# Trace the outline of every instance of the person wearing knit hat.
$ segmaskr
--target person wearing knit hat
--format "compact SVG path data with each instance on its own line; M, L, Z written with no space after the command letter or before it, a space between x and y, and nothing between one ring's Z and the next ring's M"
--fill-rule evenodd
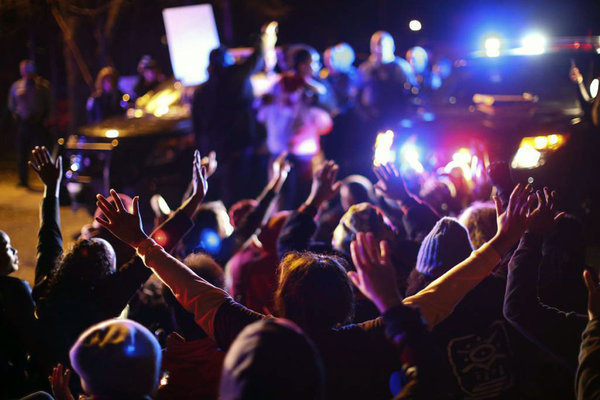
M161 361L161 350L157 340L150 331L138 323L130 320L118 319L110 319L94 325L81 334L79 338L70 351L70 358L73 369L81 378L82 387L89 395L109 399L126 399L131 400L149 398L156 390L158 385Z
M300 400L320 400L325 398L325 384L324 367L319 353L312 341L306 336L298 326L289 320L269 318L254 323L243 329L232 344L225 358L221 380L220 399L225 400L243 400L250 399L273 400L277 399Z
M431 278L436 279L453 267L469 257L473 249L467 230L456 220L448 217L444 217L437 222L431 232L426 236L421 245L417 258L416 271Z

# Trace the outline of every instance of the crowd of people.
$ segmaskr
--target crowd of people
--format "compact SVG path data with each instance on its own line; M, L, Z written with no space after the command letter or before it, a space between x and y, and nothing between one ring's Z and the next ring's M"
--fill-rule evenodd
M400 172L390 163L375 168L376 184L359 175L338 182L339 165L327 160L315 169L309 194L298 208L273 211L292 166L283 154L272 165L272 177L259 198L238 200L229 210L229 217L205 201L213 171L196 151L189 194L177 211L158 217L152 229L143 226L139 209L147 204L112 190L109 196L98 195L96 217L70 249L63 250L58 199L63 171L61 156L54 159L45 147L34 147L30 166L44 184L33 291L26 282L9 276L19 268L17 252L11 245L9 232L0 234L2 249L0 281L2 398L73 400L77 395L94 399L340 399L571 398L574 380L578 399L595 398L599 393L600 288L596 273L584 267L581 222L559 210L555 192L505 181L497 182L493 203L473 203L458 219L440 215L407 188ZM207 232L218 232L216 249L206 237Z
M198 399L537 399L600 398L600 289L597 272L586 267L582 222L561 210L554 190L513 182L508 175L489 174L494 197L443 213L411 190L394 164L388 162L373 168L374 181L352 169L354 152L345 135L360 117L376 130L389 125L416 92L435 89L441 77L425 67L428 53L413 48L408 61L395 56L392 36L380 30L371 37L371 57L356 70L351 46L342 43L325 50L323 71L316 51L306 45L288 49L280 73L275 73L276 24L267 24L250 58L233 64L226 48L217 48L210 54L209 79L194 93L193 112L197 148L192 161L192 180L180 207L169 213L149 200L115 192L97 194L97 212L70 249L63 249L59 205L63 169L61 155L54 158L46 146L24 140L29 166L44 184L33 290L27 282L10 276L20 265L8 231L0 235L0 398L37 400ZM117 71L103 68L87 108L95 119L118 113L122 96L116 87ZM247 163L259 137L257 121L264 123L269 159L269 181L256 199L243 196L246 176L257 172ZM38 129L50 107L36 102L36 114L26 115L17 95L14 107L26 132ZM14 92L46 92L48 87L26 62L22 67L25 85ZM149 83L139 85L141 93L159 79L155 63L146 58L139 69ZM335 158L324 159L319 137L332 130L342 132L332 142ZM250 81L259 73L272 85L257 100ZM157 209L152 227L142 221L139 208Z

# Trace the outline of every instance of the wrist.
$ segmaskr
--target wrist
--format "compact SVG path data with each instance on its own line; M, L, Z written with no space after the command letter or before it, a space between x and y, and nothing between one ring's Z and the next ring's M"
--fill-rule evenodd
M323 202L323 200L319 197L311 194L304 203L305 206L311 208L318 210Z
M497 233L489 242L490 246L502 257L511 249L515 241L511 240L501 233Z
M133 240L129 242L129 245L137 251L141 248L144 248L149 243L151 244L155 242L149 237L145 234L143 233Z
M57 182L57 183L49 185L45 185L44 190L44 197L51 196L59 197L60 182Z
M395 294L397 295L378 299L372 299L381 314L383 314L387 311L403 303L399 294Z

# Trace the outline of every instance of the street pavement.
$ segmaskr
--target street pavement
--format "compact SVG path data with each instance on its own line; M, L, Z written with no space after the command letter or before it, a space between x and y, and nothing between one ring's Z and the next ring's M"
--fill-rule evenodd
M36 176L30 173L30 182L32 189L19 188L15 186L17 179L16 173L9 168L0 168L0 230L4 231L10 236L13 247L18 250L19 263L20 269L11 276L27 280L31 284L33 284L36 255L37 237L39 226L39 213L43 192L43 186ZM62 206L60 212L64 248L68 248L74 241L73 237L78 233L83 225L91 221L89 214L83 208L73 212L69 206Z

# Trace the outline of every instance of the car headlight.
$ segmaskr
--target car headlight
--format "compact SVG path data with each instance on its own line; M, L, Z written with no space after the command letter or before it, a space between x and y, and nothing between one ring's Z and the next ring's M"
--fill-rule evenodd
M562 147L566 143L567 137L566 135L558 134L552 134L550 135L543 135L532 137L526 137L521 140L519 147L511 163L512 168L519 169L531 169L539 167L545 163L545 158L551 153Z

